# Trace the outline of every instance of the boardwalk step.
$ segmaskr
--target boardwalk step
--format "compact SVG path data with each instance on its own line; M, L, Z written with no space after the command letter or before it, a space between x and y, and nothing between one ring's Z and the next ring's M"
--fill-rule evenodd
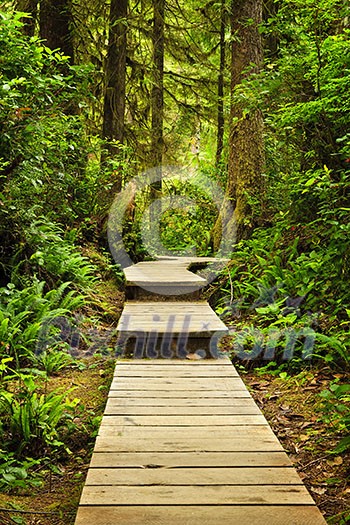
M175 301L168 302L129 301L125 306L117 327L119 336L118 343L121 353L132 354L138 357L148 357L152 358L159 357L186 357L187 353L201 349L205 353L217 357L217 342L228 330L206 301L191 302Z
M89 506L80 508L76 525L209 525L215 525L219 523L227 525L261 525L267 523L271 525L325 525L325 522L317 508L313 506L262 506L258 504L254 506L221 506L217 505L191 506L133 506L129 505L117 508L108 506L102 506L93 508Z
M165 298L174 301L179 299L185 300L198 299L200 290L208 283L208 275L216 274L228 260L224 259L193 257L158 257L158 260L154 261L141 262L124 269L126 281L126 294L128 299L153 300ZM209 268L200 275L194 273L189 269L202 268L209 265Z

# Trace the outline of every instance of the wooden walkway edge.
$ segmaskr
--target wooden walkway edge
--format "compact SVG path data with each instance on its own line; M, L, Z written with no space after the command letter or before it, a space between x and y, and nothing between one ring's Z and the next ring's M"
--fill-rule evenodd
M287 455L229 359L222 357L217 359L123 359L117 362L111 387L77 514L75 525L325 525L325 520L292 465ZM213 328L224 330L220 320L216 320L208 304L192 302L187 305L151 302L127 303L126 314L131 315L130 319L122 318L119 329L125 328L125 334L139 327L139 331L145 330L148 338L156 331L167 334L166 317L175 311L179 314L190 307L194 316L187 328L187 336L208 337L212 334L209 326L203 331L202 321L212 321ZM176 319L172 335L181 336L181 319ZM185 271L189 265L187 261L179 263ZM164 272L162 286L167 284ZM175 280L180 275L174 271Z

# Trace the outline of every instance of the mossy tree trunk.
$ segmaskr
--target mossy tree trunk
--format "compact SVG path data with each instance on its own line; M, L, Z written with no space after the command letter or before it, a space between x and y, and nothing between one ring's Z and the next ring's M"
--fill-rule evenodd
M232 246L236 241L249 237L253 229L259 224L263 207L265 186L263 173L264 165L263 123L261 112L257 109L247 109L241 101L235 96L237 87L248 77L260 70L263 55L261 39L258 27L262 20L262 0L232 0L231 23L232 39L231 50L232 57L231 70L231 98L228 173L228 180L226 194L234 213L230 218L229 205L224 205L219 218L213 230L213 238L214 248L218 248L221 238L222 224L225 224L224 232L227 237L225 245L232 240Z
M162 189L162 167L164 146L163 137L164 103L164 30L165 4L165 0L153 0L153 30L152 34L153 50L153 82L151 96L151 116L152 120L151 139L151 166L156 169L158 180L151 185L151 201L160 197ZM155 205L150 215L151 221L158 221L161 214L161 204L159 200Z
M217 168L219 169L223 150L225 122L224 115L224 89L226 62L226 44L225 40L226 20L226 9L225 4L226 0L222 0L221 3L220 37L220 63L218 81L218 99L217 122L217 138L216 161Z
M127 39L127 28L128 0L111 0L109 20L109 34L108 51L105 70L105 89L102 133L104 138L110 141L107 145L107 153L109 157L120 153L120 144L124 144L125 124L126 71ZM119 173L112 192L113 194L121 189L121 173Z

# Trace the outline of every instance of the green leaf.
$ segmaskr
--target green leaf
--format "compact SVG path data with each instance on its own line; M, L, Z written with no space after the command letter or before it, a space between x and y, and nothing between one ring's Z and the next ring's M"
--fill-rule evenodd
M350 449L350 436L347 436L341 440L335 448L335 449L332 450L332 454L339 454L344 452Z

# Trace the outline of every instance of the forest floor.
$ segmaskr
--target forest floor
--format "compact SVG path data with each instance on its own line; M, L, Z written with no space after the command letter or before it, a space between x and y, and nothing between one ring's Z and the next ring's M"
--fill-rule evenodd
M313 498L328 522L333 525L342 525L350 522L350 459L349 454L331 454L341 437L336 432L333 425L328 421L324 410L320 393L329 387L330 383L336 379L347 381L345 374L334 374L326 369L312 369L282 379L273 375L260 375L254 370L241 375L257 404L263 412L275 434L276 434Z

